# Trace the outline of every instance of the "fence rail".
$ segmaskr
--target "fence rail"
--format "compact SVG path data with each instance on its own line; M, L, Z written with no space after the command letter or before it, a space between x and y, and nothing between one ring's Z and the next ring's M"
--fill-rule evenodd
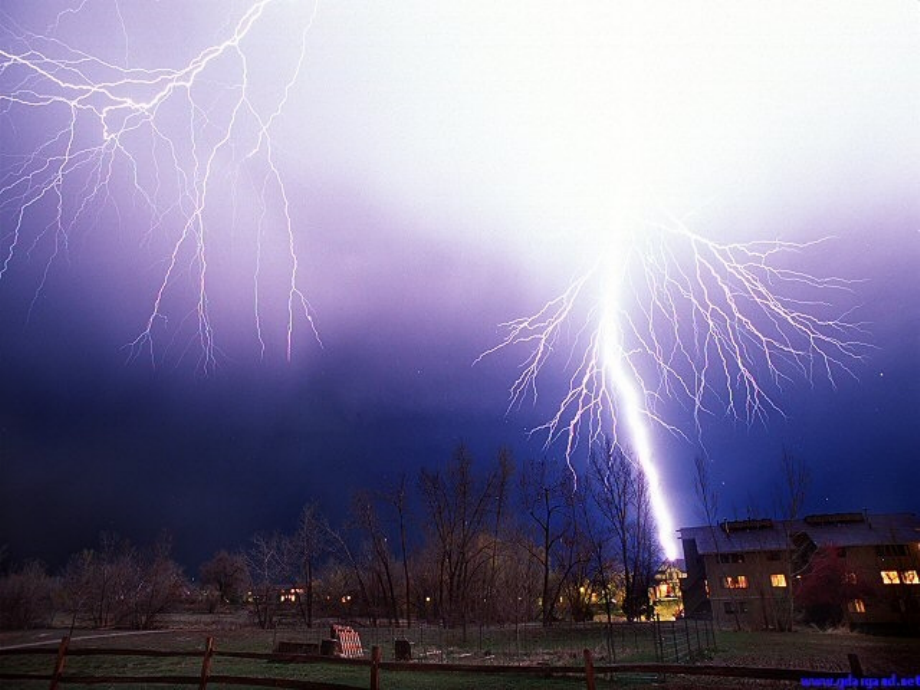
M178 686L198 686L199 690L206 690L209 684L241 685L309 690L379 690L382 671L437 673L487 674L496 675L583 676L588 690L595 690L595 677L599 674L646 673L664 675L701 676L789 681L798 681L817 672L812 669L792 669L672 663L622 663L594 665L593 651L583 649L584 665L553 666L539 665L502 665L382 661L381 647L374 645L369 659L349 659L315 655L225 651L216 651L213 637L207 637L204 651L176 651L131 649L69 649L70 637L64 637L57 649L0 649L0 657L42 655L55 657L53 672L49 674L0 672L0 683L28 681L47 681L51 690L66 684L94 685L99 684L162 684ZM212 673L213 660L220 657L270 661L284 663L317 663L367 667L369 671L368 686L357 686L311 680L224 675ZM112 675L64 674L67 657L119 656L202 659L200 675ZM848 654L850 672L819 672L823 678L842 679L863 676L859 661L855 654ZM687 628L683 628L684 636L692 641Z

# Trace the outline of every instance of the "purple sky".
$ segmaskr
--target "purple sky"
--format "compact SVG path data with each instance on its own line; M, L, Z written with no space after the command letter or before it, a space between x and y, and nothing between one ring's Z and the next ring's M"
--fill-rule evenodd
M60 156L71 111L60 102L26 108L22 96L43 93L74 99L78 91L57 89L34 70L38 52L53 60L92 55L75 72L49 61L47 72L84 84L131 78L118 95L142 101L154 92L138 83L141 69L180 69L208 46L226 42L251 3L91 2L4 3L0 18L0 261L10 257L0 281L0 539L17 559L36 556L56 561L110 528L143 540L168 527L187 562L243 541L258 529L287 528L302 504L317 497L333 515L352 489L446 461L461 438L482 461L507 444L522 462L533 454L562 455L524 433L551 415L572 372L565 367L577 325L558 342L559 354L542 373L540 398L506 414L508 390L528 352L512 347L471 366L479 354L500 342L499 323L534 313L558 295L622 226L622 203L634 216L680 215L699 234L721 241L832 239L796 256L790 268L858 281L827 310L864 324L872 347L847 377L789 380L775 394L786 414L752 427L713 414L703 429L726 518L773 506L772 480L784 445L813 468L809 510L920 511L913 481L920 443L920 116L920 10L915 2L710 4L648 9L647 3L590 3L574 11L564 3L400 3L398 7L349 3L270 2L246 39L210 64L189 92L165 98L152 123L125 134L113 156L105 194L92 195L99 156L70 170L62 186L62 225L53 193L29 205L15 183L30 152ZM202 373L195 309L198 277L189 243L182 250L149 348L132 360L130 344L143 331L192 201L178 190L201 190L202 165L232 118L244 64L250 81L231 136L213 159L202 234L217 367ZM284 182L299 278L321 339L295 314L292 360L285 359L290 258L283 197L258 142L257 118L270 119L291 83L283 111L271 121L272 161ZM656 429L653 437L678 525L699 521L690 483L695 446ZM80 110L74 131L76 148L101 145L99 118ZM105 123L116 130L125 120L117 109ZM97 94L80 103L99 107L110 101Z

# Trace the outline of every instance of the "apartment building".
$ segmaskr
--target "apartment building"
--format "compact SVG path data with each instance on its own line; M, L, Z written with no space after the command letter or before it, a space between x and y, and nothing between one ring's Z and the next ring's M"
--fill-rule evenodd
M799 520L751 519L680 529L687 575L680 583L687 616L711 615L719 627L753 629L788 629L795 618L817 613L854 628L920 628L920 520L913 514L869 514L861 512L811 515Z

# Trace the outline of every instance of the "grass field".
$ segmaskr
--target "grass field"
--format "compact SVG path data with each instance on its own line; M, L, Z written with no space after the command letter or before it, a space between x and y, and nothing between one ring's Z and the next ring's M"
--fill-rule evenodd
M730 632L716 632L716 647L704 662L722 665L810 669L818 676L825 671L849 671L847 653L857 654L867 675L888 677L893 673L905 678L920 673L920 639L874 637L856 633L801 631L792 633ZM104 657L68 657L67 673L157 675L199 675L205 636L213 633L218 651L270 652L278 639L304 639L308 633L263 631L245 628L232 630L181 630L107 637L86 630L86 640L76 634L71 648L146 649L195 652L196 656L181 658ZM543 663L581 665L581 649L598 639L590 625L577 628L558 628L547 634L541 630L468 631L465 643L459 636L450 639L448 658L465 663ZM426 673L383 670L383 688L412 690L426 688L496 690L503 688L544 688L554 690L585 688L584 677L552 677L506 675L471 675L458 669L457 673ZM216 656L212 670L213 674L304 679L368 687L369 668L328 664L283 664ZM797 687L798 683L671 676L665 679L636 675L616 675L616 681L598 677L598 687L668 688L674 690L704 687ZM0 672L49 673L54 665L54 655L0 656ZM0 633L0 647L46 641L52 650L62 631L33 631L26 633ZM392 659L392 636L401 632L384 629L360 631L367 651L373 643L380 644L386 659ZM511 638L523 653L514 660L495 654L486 644L506 642ZM0 685L11 688L47 687L47 681L29 684L19 681ZM640 649L620 661L648 661L647 654ZM523 651L537 649L537 639L542 640L538 656L530 658ZM438 640L436 630L423 631L434 646ZM144 685L114 685L105 687L138 689Z

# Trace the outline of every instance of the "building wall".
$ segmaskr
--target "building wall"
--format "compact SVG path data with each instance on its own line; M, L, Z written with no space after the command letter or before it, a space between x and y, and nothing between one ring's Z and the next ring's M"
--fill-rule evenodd
M685 562L686 576L680 583L684 609L686 617L708 617L710 613L710 603L706 587L706 572L703 557L698 553L696 539L683 539L682 544Z
M708 554L704 558L714 622L722 628L763 629L789 629L791 619L790 591L792 584L788 552L765 551L761 552L731 552L720 554Z
M692 539L684 541L688 575L683 595L689 616L704 611L703 602L708 599L714 622L724 629L789 629L793 616L793 593L801 574L794 573L789 551L762 550L698 555ZM920 542L912 543L849 547L837 551L852 597L844 605L843 620L853 627L872 626L920 626Z
M857 598L847 603L846 620L854 627L866 625L920 625L920 543L907 544L889 544L874 546L848 547L842 557L847 574L861 591Z

